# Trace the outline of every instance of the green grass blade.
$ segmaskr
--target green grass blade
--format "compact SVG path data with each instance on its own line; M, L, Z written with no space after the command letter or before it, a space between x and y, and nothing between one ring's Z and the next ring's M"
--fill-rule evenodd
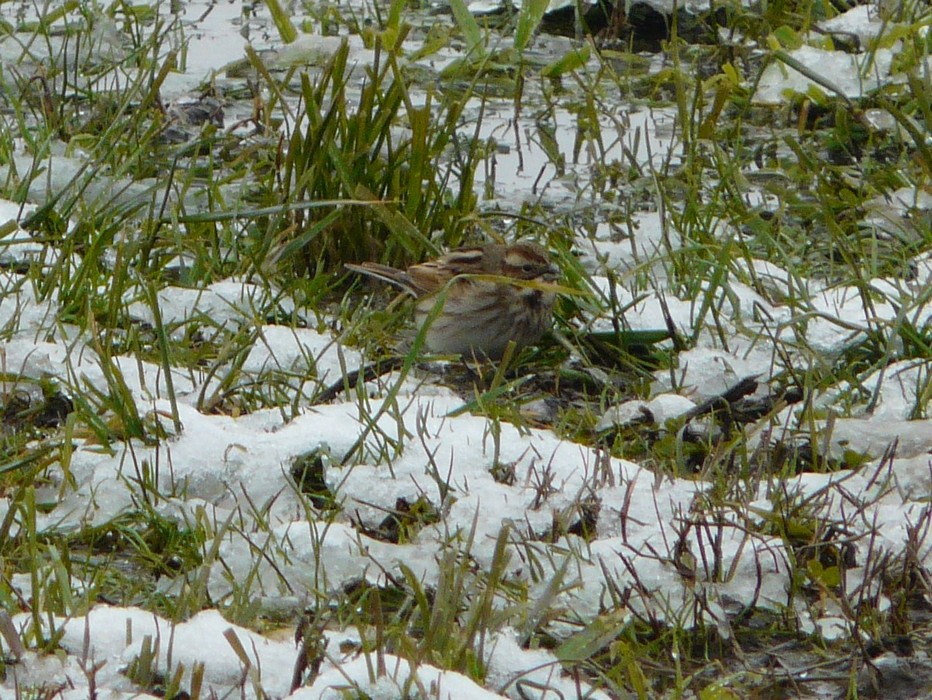
M293 43L297 39L298 35L297 31L291 21L289 16L285 13L284 9L278 0L266 0L266 4L282 39L285 44Z
M450 5L455 19L460 29L463 34L467 49L467 55L472 58L478 58L484 56L485 54L480 27L473 16L469 11L463 0L450 0Z
M514 46L519 51L523 51L528 45L534 33L537 29L549 5L549 0L523 0L517 22L514 40Z

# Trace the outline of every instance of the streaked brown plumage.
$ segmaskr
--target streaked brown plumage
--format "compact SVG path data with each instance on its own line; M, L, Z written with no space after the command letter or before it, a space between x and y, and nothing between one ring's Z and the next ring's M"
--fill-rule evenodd
M426 322L442 299L444 304L426 330L425 342L428 349L436 353L459 354L469 357L496 359L501 357L510 341L514 341L518 349L536 342L550 327L555 294L546 284L559 278L559 270L552 262L546 249L529 241L508 245L491 243L481 247L457 249L438 258L400 270L375 263L347 264L349 269L396 285L414 296L417 300L415 316L419 327Z

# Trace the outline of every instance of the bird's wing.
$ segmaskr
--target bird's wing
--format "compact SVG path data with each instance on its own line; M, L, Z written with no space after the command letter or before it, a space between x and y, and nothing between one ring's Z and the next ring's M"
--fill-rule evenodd
M419 284L413 280L406 271L401 270L377 263L367 262L360 264L345 264L346 269L378 279L398 287L411 294L416 297L424 293Z

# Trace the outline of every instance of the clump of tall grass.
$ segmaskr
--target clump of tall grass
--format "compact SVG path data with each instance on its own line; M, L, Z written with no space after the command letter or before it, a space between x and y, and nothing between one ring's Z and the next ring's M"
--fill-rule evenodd
M297 274L312 273L321 262L325 268L339 268L346 260L379 259L389 263L408 261L463 243L476 200L472 185L477 150L456 136L467 96L450 99L431 89L417 95L410 91L398 42L386 48L377 37L370 62L355 65L348 43L344 42L317 75L302 74L293 120L285 126L280 160L259 176L253 198L259 206L281 207L274 215L257 220L255 260L265 266L272 261ZM302 209L301 202L334 201L332 208Z

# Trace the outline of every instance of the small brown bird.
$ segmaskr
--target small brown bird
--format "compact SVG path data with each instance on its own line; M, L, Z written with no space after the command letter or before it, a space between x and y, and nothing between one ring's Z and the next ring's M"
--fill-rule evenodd
M520 349L537 341L551 326L555 292L546 287L559 278L559 270L553 263L547 250L533 242L520 242L509 245L495 244L454 250L436 259L411 266L402 270L375 263L347 264L348 269L383 280L399 287L417 298L415 317L419 326L423 326L443 297L443 305L426 330L425 341L427 348L433 352L479 358L500 359L511 340Z

